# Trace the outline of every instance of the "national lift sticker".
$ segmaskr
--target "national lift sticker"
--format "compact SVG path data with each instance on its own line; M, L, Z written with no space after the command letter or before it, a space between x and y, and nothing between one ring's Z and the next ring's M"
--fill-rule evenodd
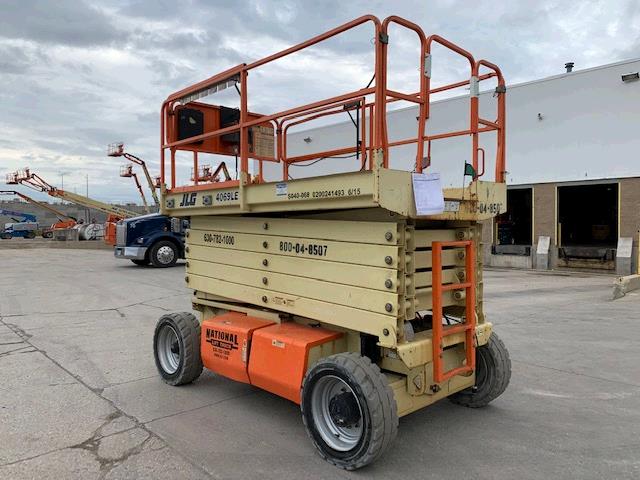
M228 360L231 352L238 349L238 339L236 334L215 329L207 328L206 331L206 342L211 344L215 357L225 360Z

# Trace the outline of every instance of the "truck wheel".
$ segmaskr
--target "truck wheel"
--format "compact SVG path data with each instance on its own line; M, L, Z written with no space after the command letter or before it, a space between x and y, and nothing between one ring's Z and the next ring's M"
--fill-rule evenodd
M31 239L32 239L36 238L36 234L35 231L30 231L26 233L24 238Z
M0 238L3 239L11 239L12 237L12 235L8 233L0 233Z
M154 244L151 248L149 256L151 262L155 267L164 268L174 266L178 259L178 249L173 242L163 240Z
M509 354L503 342L496 334L492 333L487 344L476 349L476 386L456 393L448 397L453 403L472 408L484 407L504 392L509 384L511 373L511 363Z
M48 239L53 237L53 232L51 231L46 231L42 233L42 237Z
M137 260L138 259L133 259L130 261L136 265L141 266L145 266L149 264L151 262L147 259Z
M373 462L385 452L397 434L398 422L397 407L393 392L381 370L367 358L355 353L342 353L322 359L312 367L306 375L303 383L301 408L303 421L307 432L321 456L330 463L347 470L355 470Z
M165 382L171 385L176 386L190 383L199 377L203 369L200 352L200 324L193 314L186 312L164 314L157 322L154 335L154 355L156 367Z

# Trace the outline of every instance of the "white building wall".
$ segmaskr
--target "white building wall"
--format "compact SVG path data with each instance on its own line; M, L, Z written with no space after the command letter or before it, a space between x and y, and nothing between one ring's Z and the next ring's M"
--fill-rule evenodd
M507 87L507 178L509 184L522 184L640 176L640 81L623 83L620 75L640 71L640 59L570 73ZM288 155L293 156L355 145L355 130L349 119L340 123L288 134ZM445 186L461 186L464 162L471 159L470 137L460 137L455 139L437 140L432 143L432 171L441 172ZM429 134L468 128L469 99L467 95L432 103L427 129ZM412 107L388 113L389 141L417 136L417 108ZM357 170L360 162L354 159L327 159L308 167L293 166L289 172L293 178ZM417 147L410 145L392 149L390 156L391 168L413 170ZM480 146L485 148L487 155L485 179L493 179L495 151L495 135L491 133L481 134ZM494 121L497 107L491 91L480 94L481 117ZM265 176L268 181L281 180L282 171L281 165L265 163ZM310 143L303 141L307 137L312 138Z

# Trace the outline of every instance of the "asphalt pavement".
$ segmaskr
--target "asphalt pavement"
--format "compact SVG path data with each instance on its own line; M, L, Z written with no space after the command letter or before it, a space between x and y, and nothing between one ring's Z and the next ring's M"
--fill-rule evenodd
M485 311L509 349L513 365L512 385L492 405L483 409L465 409L445 401L401 419L398 437L389 452L375 464L356 472L339 471L319 458L308 440L296 405L266 392L207 373L191 385L177 388L163 384L156 372L152 352L152 337L156 319L165 312L190 310L190 291L184 286L184 266L161 270L116 260L107 250L0 249L0 479L42 478L141 478L300 479L304 478L501 479L640 479L640 294L632 293L619 300L611 301L613 276L585 274L555 274L510 270L485 271Z

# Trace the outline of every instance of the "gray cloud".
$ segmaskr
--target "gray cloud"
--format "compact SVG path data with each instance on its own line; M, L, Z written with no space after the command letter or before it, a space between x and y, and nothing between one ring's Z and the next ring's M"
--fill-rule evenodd
M71 0L57 0L53 2L45 0L10 0L3 2L0 20L0 35L9 38L16 38L52 44L83 45L95 45L107 43L120 38L119 32L106 15L99 9L82 2Z
M448 0L366 1L241 0L191 1L116 0L100 2L11 0L3 2L0 18L0 99L3 111L0 120L0 166L7 171L29 165L54 184L65 171L65 187L84 191L85 173L89 173L92 193L102 200L138 200L134 186L118 176L119 160L105 156L106 143L123 140L132 152L147 160L153 172L158 170L159 106L169 93L239 63L250 62L370 12L382 18L395 13L421 25L427 34L437 33L472 51L478 57L498 62L510 84L563 72L564 61L575 61L577 70L640 55L640 3L636 0L583 1L513 0L508 2ZM371 78L372 28L365 27L250 74L250 109L267 113L363 87ZM417 78L417 45L412 35L392 27L390 49L390 77L399 89L412 90ZM465 63L448 56L443 49L434 49L434 85L466 76ZM232 91L218 100L237 102ZM189 173L186 160L181 174L186 178Z

